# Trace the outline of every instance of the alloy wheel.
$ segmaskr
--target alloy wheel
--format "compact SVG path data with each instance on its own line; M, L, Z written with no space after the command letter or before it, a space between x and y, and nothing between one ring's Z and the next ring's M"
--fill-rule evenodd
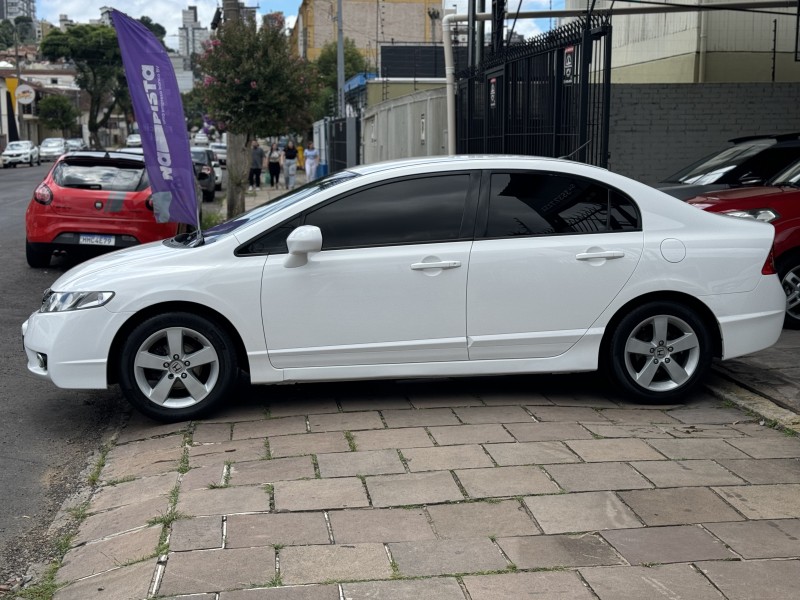
M628 374L637 385L649 391L660 392L676 389L686 383L697 369L700 358L700 342L697 334L691 326L683 320L673 315L662 314L649 317L633 328L625 343L624 362Z
M143 395L153 403L166 408L187 408L199 403L213 391L220 374L220 359L211 342L203 335L189 327L171 327L159 330L148 337L139 347L135 355L134 368L136 384Z
M782 279L782 285L787 297L787 305L786 310L788 315L793 318L800 320L800 263L787 272Z

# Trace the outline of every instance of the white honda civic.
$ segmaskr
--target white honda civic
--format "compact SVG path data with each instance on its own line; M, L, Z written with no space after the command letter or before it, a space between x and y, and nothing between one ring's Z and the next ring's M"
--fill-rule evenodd
M625 394L641 401L678 401L702 379L714 357L728 359L769 347L779 338L787 300L772 265L773 228L770 224L704 212L637 182L596 167L561 160L507 156L416 158L356 167L313 182L207 231L107 254L76 267L57 280L22 329L29 370L63 388L104 388L117 382L130 402L145 414L160 420L195 419L226 402L241 370L256 384L316 381L590 371L603 367Z

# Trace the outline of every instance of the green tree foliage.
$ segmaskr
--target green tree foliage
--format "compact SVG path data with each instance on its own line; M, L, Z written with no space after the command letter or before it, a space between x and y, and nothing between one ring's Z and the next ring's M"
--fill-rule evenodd
M203 116L206 111L203 96L203 90L197 87L181 95L185 118L189 129L194 127L201 128L203 125Z
M99 25L76 25L63 32L53 29L43 40L40 47L41 54L49 60L54 61L61 59L71 62L77 70L76 81L79 87L87 93L90 99L88 122L92 146L96 148L101 148L98 133L99 129L106 126L111 115L119 100L127 95L127 87L123 73L121 56L115 31L110 27Z
M14 20L14 25L17 31L20 43L24 44L35 43L36 41L36 32L31 17L25 16L17 16Z
M317 120L331 113L331 109L336 106L338 83L338 74L337 65L338 45L336 41L328 42L321 50L320 54L315 64L319 73L323 87L312 108L313 119ZM368 70L368 62L358 49L354 41L349 38L344 38L344 62L345 80Z
M203 74L202 97L206 112L223 130L246 135L248 139L293 130L304 130L310 123L309 107L318 88L316 72L310 64L291 55L287 39L282 29L275 27L255 28L254 23L231 21L220 28L218 37L207 44L205 52L197 57L197 64Z
M63 137L68 137L71 129L75 126L79 111L75 106L73 101L64 96L58 95L47 95L38 103L39 115L39 119L48 129L61 130Z
M148 16L143 16L138 19L140 23L146 27L163 43L166 33L166 29L160 24L155 22Z
M15 41L15 37L14 24L8 20L2 20L0 23L0 49L4 49L13 48Z

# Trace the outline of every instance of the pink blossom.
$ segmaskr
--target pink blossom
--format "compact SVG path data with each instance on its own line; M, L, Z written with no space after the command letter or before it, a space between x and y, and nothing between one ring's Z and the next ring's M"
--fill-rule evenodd
M255 82L254 80L250 82L250 86L252 89L256 89L257 85L256 80Z
M240 84L241 83L240 79L237 78L234 80L236 84Z

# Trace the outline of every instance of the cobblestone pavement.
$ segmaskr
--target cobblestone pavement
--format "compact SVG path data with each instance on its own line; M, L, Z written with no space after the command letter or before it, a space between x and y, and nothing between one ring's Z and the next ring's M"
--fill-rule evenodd
M762 418L704 392L673 406L641 406L622 402L593 376L571 376L258 387L210 420L164 426L133 416L108 454L85 518L57 574L56 600L131 600L189 595L196 600L397 600L584 599L619 600L663 598L765 600L797 597L800 578L800 438L767 426Z

